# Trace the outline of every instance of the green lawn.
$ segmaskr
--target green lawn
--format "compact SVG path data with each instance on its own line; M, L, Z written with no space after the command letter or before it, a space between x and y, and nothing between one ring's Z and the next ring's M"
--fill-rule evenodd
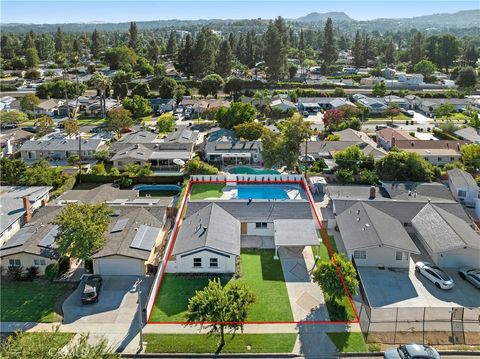
M197 183L193 184L190 193L190 199L195 200L200 200L208 198L220 198L223 193L223 189L226 185L222 183Z
M217 352L219 341L219 337L215 335L209 336L205 334L145 334L144 338L147 342L146 353L213 353ZM237 334L233 336L226 334L226 343L220 352L227 353L291 353L293 349L296 339L297 334Z
M293 321L288 295L280 262L273 259L274 254L273 250L246 250L241 252L242 274L241 278L256 295L256 301L251 307L247 318L247 322L272 321ZM151 317L151 322L185 322L185 312L187 308L189 299L194 295L196 290L202 290L208 283L208 278L202 278L172 275L167 273L164 277ZM230 281L224 277L221 282L225 285ZM275 305L272 305L272 298L275 298Z
M335 321L351 321L356 319L354 312L349 300L346 296L342 299L332 300L328 294L324 293L324 297L329 314L330 320ZM320 261L326 260L330 260L330 254L326 245L323 241L320 245ZM336 244L333 236L327 234L327 238L329 242L331 248L334 253L338 252L337 251ZM312 250L314 255L318 254L318 246L312 246ZM321 263L317 263L318 266Z
M335 345L340 352L367 352L367 347L364 341L362 333L358 332L340 332L338 333L327 333L330 339Z
M368 117L368 122L374 123L378 122L379 123L391 122L391 118L387 117L370 117L369 119ZM393 117L393 121L401 121L412 120L412 118L401 113L396 116Z
M53 333L49 332L29 332L23 333L22 343L26 344L30 342L41 343L48 343L48 347L52 350L60 350L72 340L76 333L72 333L58 332Z
M72 285L51 283L45 281L37 282L11 282L2 278L0 299L1 298L2 307L0 315L0 321L16 321L51 322L58 321L59 317L55 312L55 304L57 300L72 289Z
M97 126L105 123L106 121L106 119L101 117L80 117L76 119L79 126Z

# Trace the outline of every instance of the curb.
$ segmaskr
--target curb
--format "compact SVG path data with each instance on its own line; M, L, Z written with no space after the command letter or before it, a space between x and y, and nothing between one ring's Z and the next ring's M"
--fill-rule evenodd
M290 353L271 353L241 353L243 354L227 353L223 354L221 353L217 354L211 353L212 354L204 353L200 354L190 353L141 353L137 354L122 354L121 356L125 358L213 358L211 357L220 358L297 358L302 356Z
M384 352L352 352L350 353L338 353L339 357L344 358L353 357L351 358L360 357L383 357ZM441 356L480 356L480 351L455 351L451 350L453 351L438 351Z

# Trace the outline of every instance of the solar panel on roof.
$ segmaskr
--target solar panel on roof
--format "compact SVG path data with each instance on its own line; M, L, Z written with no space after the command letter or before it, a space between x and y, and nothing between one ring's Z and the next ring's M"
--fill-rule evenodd
M32 226L26 226L22 228L11 238L0 248L2 250L17 247L23 245L35 232L35 231Z
M113 228L111 229L110 233L114 233L123 231L123 230L126 226L129 220L128 218L125 218L118 220L115 224Z
M56 225L55 224L40 242L39 242L38 246L47 248L52 247L56 247L55 240L55 238L58 233L58 226Z
M153 247L160 231L160 228L147 226L145 225L141 225L138 230L134 238L131 243L130 247L139 249L144 250L150 251Z

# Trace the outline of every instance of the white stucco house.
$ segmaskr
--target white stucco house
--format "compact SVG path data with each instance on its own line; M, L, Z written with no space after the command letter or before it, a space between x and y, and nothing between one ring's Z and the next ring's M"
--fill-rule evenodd
M467 172L460 169L453 169L448 171L448 184L451 192L455 199L460 202L465 204L468 207L475 207L475 204L480 195L478 186L474 178Z

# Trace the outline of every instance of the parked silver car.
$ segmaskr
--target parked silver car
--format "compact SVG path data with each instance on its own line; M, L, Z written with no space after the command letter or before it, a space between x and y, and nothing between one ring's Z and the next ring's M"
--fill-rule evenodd
M397 348L393 348L389 349L384 352L384 358L387 359L434 359L440 359L440 356L437 350L431 346L415 344L409 344L405 345L401 345Z
M433 264L426 262L422 262L420 261L415 264L415 271L421 274L435 284L437 288L445 290L452 289L454 285L454 281L444 270Z
M468 281L476 287L480 289L480 268L464 267L459 269L459 274L461 278Z

